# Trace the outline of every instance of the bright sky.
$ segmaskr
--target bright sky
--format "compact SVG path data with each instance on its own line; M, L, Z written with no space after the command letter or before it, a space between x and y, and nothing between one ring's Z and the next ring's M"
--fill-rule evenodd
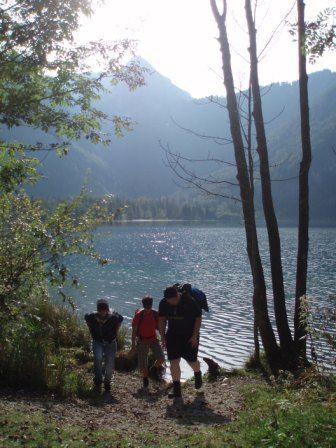
M111 40L126 37L138 40L138 54L149 62L156 70L170 79L175 84L197 98L214 94L221 95L226 94L222 82L221 59L217 38L218 32L211 10L209 0L105 0L104 4L100 3L91 19L85 21L79 35L80 40L101 38ZM295 0L258 0L257 24L259 41L258 45L259 51L263 49L276 27L280 26L275 36L263 54L260 64L260 78L263 85L281 81L292 81L297 79L297 48L288 32L288 27L281 23L294 4L291 14L286 19L291 22L295 22L296 14ZM247 48L247 37L245 19L244 0L228 0L229 35L237 84L244 88L248 79ZM306 0L306 19L315 18L317 13L327 7L336 5L336 0ZM310 72L327 68L336 71L336 54L331 52L314 65L309 67ZM217 0L218 5L222 4L222 0Z

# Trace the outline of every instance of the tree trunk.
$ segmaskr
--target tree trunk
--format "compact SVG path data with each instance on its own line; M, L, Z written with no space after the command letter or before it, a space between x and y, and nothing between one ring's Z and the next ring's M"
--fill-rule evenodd
M309 171L311 163L311 151L310 128L308 88L308 78L306 68L305 43L305 25L304 12L305 4L303 0L297 0L298 22L298 45L299 75L300 101L301 132L302 152L302 159L300 164L299 183L299 216L298 239L297 265L296 280L295 306L294 327L295 334L294 336L301 358L306 359L306 338L307 332L305 322L301 319L300 298L306 294L308 256L309 234Z
M219 12L216 4L216 0L210 0L212 10L218 26L220 35L219 39L221 50L223 65L224 83L227 94L227 106L229 114L231 134L233 141L234 151L237 168L237 177L240 188L247 244L247 250L250 262L252 272L254 289L253 300L253 307L257 325L259 329L262 341L266 354L271 366L275 366L278 361L278 348L272 327L269 318L267 306L266 287L262 265L259 251L251 188L240 125L240 118L237 101L235 93L231 62L231 58L226 26L226 0L223 0L224 10L222 16Z
M248 94L248 118L247 141L248 167L249 172L250 186L251 194L252 212L255 217L254 196L254 164L252 154L252 116L253 118L252 109L252 98L251 79L250 75L250 80ZM254 320L253 324L254 330L254 358L256 363L260 364L260 347L258 335L258 325L256 317L256 313L254 313ZM252 255L250 263L254 262L253 261L253 257ZM252 253L254 253L254 249L252 249Z
M256 131L257 145L257 150L260 160L260 172L262 191L262 200L265 219L267 228L270 253L271 270L274 304L275 317L280 341L280 347L285 357L289 355L292 351L293 343L288 321L286 308L282 266L281 255L281 248L279 230L273 202L269 166L267 142L264 123L259 81L258 72L258 64L255 23L253 18L250 0L245 0L246 17L249 31L250 47L251 80L254 110L254 118Z

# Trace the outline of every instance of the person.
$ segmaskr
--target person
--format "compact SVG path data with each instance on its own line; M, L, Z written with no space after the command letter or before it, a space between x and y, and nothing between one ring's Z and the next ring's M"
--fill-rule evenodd
M148 358L149 350L151 350L156 359L154 366L151 369L151 373L156 380L160 380L160 375L164 361L164 354L157 337L158 323L158 312L152 309L153 303L153 298L149 296L145 296L142 300L143 309L136 312L132 322L132 350L136 350L138 355L138 367L143 380L143 387L147 388L149 384L149 379Z
M197 358L198 354L199 336L201 325L201 309L193 298L188 293L184 292L180 293L175 286L168 286L164 292L164 296L159 305L159 330L164 347L167 349L167 356L170 363L171 374L173 382L173 392L169 394L169 398L174 398L181 397L181 385L180 381L181 377L180 361L183 357L194 371L194 380L195 388L198 389L202 386L202 374L200 368L200 363ZM167 321L168 323L168 328L166 333Z
M116 312L110 310L108 301L104 299L97 300L97 313L85 314L85 320L91 333L92 341L92 346L94 358L94 386L96 391L100 393L103 381L105 392L110 392L111 388L111 381L115 363L115 357L117 349L117 344L116 339L123 317ZM103 379L103 360L105 365L104 380Z

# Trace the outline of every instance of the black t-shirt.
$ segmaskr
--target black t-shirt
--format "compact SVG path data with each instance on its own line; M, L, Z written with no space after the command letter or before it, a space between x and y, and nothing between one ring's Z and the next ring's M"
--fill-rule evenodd
M92 338L99 342L107 341L105 342L111 343L116 337L116 333L117 327L123 320L123 316L114 311L110 314L109 314L105 322L101 322L97 313L85 314L85 320L89 328Z
M162 299L159 305L159 316L164 317L168 320L168 334L176 335L180 335L191 336L193 332L196 318L201 317L202 313L200 308L194 299L190 295L186 294L182 294L179 303L175 306L171 305L164 299Z

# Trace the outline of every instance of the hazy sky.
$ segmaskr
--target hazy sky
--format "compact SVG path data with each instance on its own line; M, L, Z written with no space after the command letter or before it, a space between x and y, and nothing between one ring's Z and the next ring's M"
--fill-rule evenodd
M194 97L199 97L215 94L223 95L225 93L222 81L221 60L217 38L218 32L210 7L210 0L105 0L105 4L97 4L95 13L90 20L85 20L79 36L80 40L101 38L108 40L125 37L138 39L138 54L148 61L158 71L172 80L174 84L187 91ZM260 78L263 85L278 81L291 81L297 79L297 48L288 32L288 27L281 23L290 9L294 6L287 20L295 23L296 13L295 0L258 0L257 24L259 52L263 49L275 29L279 26L275 36L263 54L260 64ZM245 87L248 79L247 49L247 37L245 21L244 0L228 0L229 8L228 12L229 34L237 84ZM329 6L336 6L336 0L306 0L306 18L314 18L319 11ZM336 71L336 53L329 52L315 65L309 67L310 72L327 68ZM222 4L222 0L217 0L218 5Z

